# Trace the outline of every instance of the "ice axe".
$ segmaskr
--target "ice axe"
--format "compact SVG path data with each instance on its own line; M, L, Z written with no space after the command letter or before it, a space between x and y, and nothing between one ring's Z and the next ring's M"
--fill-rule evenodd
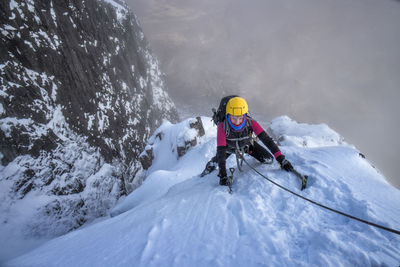
M301 174L293 168L291 171L292 172L300 179L302 184L301 186L301 190L304 190L305 189L307 185L308 177L307 175L303 175Z

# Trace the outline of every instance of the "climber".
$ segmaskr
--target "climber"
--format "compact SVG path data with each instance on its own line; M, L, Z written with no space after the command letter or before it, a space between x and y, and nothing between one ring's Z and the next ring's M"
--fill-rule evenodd
M255 120L248 115L248 107L247 102L243 98L236 96L227 96L222 99L218 111L214 113L213 119L215 124L218 125L217 134L217 154L207 163L206 167L200 176L202 177L210 173L215 170L218 165L219 169L219 175L220 178L219 185L227 185L226 159L235 151L237 145L244 150L244 152L250 155L262 163L269 164L273 163L273 156L263 147L252 138L253 132L273 154L275 158L280 164L283 169L287 171L292 171L294 166L287 160L273 140Z

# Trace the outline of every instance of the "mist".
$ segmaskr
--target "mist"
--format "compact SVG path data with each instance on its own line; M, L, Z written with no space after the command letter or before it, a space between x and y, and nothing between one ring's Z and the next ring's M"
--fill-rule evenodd
M347 142L355 145L366 157L392 184L400 188L400 167L398 154L400 144L398 140L400 107L398 103L400 96L400 2L389 0L290 0L280 1L264 0L244 1L240 0L204 1L170 0L126 0L137 16L153 51L160 61L169 93L183 116L205 115L211 117L211 108L217 106L221 97L228 94L239 94L247 100L251 114L259 121L267 123L276 116L287 115L298 122L311 123L325 123L344 137Z

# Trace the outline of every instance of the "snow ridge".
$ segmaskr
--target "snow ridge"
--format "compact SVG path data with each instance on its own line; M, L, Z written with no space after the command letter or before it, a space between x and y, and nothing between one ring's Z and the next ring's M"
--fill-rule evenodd
M199 174L209 158L214 155L216 129L206 116L202 120L206 133L196 147L192 148L182 157L177 159L176 152L165 148L172 148L173 134L187 130L188 121L177 124L164 123L161 127L165 137L154 148L154 164L145 172L146 178L141 186L113 209L124 213L53 240L34 251L8 262L5 266L204 266L376 266L396 266L400 259L398 252L400 237L323 210L289 194L256 175L246 165L242 173L237 172L232 195L227 193L227 188L218 185L218 178L215 172L200 179ZM400 192L386 182L383 176L364 159L354 147L345 143L341 137L326 126L299 124L287 117L280 117L271 122L269 130L277 136L285 135L286 145L281 145L282 150L300 172L310 174L309 188L300 192L298 179L279 168L278 164L263 165L248 157L250 164L272 179L312 199L354 215L396 228L400 219ZM340 138L333 141L329 138L325 144L319 142L332 135ZM229 157L227 167L235 166L235 158ZM312 141L312 147L304 146L300 139ZM168 165L156 159L170 157ZM313 137L307 136L305 132L313 132ZM282 129L290 129L291 135Z

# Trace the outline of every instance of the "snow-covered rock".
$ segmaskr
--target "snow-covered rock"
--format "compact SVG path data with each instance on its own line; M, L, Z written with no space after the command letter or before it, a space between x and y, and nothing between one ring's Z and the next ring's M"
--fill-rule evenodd
M155 171L154 175L158 177L154 179L150 178L147 183L158 183L158 188L157 192L148 192L146 188L149 186L141 186L136 189L136 193L128 196L128 199L135 199L139 196L151 194L151 198L156 198L167 191L170 183L176 183L175 177L169 179L170 173L165 171L176 164L189 150L197 145L201 145L206 140L213 136L214 131L210 129L206 136L203 124L204 118L197 117L185 120L175 125L171 124L170 122L166 121L159 127L149 139L146 148L140 156L143 167L146 171L141 174L137 181L137 186L142 185L143 180L153 176L151 173ZM124 212L132 208L132 203L137 203L133 200L131 201L123 201L111 210L110 215L115 216ZM210 128L210 122L207 126Z
M198 141L197 140L205 134L202 122L200 117L196 117L195 119L188 119L181 123L182 124L180 132L175 136L169 137L172 142L171 144L171 151L176 153L177 158L181 157L192 147L196 146ZM156 146L161 142L165 135L163 131L164 127L162 127L154 133L152 137L150 137L144 150L139 156L142 166L146 170L150 168L152 164L154 159L154 155L153 151ZM169 122L165 122L167 126L171 124Z
M163 138L154 142L154 162L146 172L146 178L140 187L135 190L115 207L120 215L102 221L53 240L37 249L6 263L5 267L44 266L214 266L397 266L400 261L400 236L350 219L323 209L280 189L258 175L245 165L242 172L235 171L233 194L229 194L227 188L219 185L216 171L200 179L199 175L206 163L216 152L216 127L212 125L210 118L202 117L205 135L179 159L173 148L179 134L187 131L187 122L175 124L165 123L155 132L163 132ZM398 230L400 218L400 191L387 183L382 175L360 156L356 149L339 138L337 144L326 136L340 136L326 126L298 123L286 117L274 119L269 128L277 136L286 136L280 148L299 172L309 175L308 189L301 191L298 179L292 174L281 170L277 163L270 165L261 164L249 156L245 156L249 164L274 181L310 199L355 216ZM236 162L233 156L227 160L227 167L235 167ZM302 146L304 136L311 146Z
M277 141L279 145L289 145L307 147L336 146L345 145L343 146L348 146L343 137L330 128L325 124L312 125L299 123L293 120L286 116L282 116L277 118L272 121L270 126L266 131Z
M136 175L142 168L138 158L151 134L165 119L176 121L178 117L174 104L168 96L158 62L151 52L147 42L135 16L124 2L111 0L63 1L36 1L10 0L0 2L0 126L0 233L1 237L17 234L53 237L67 232L108 213L122 195L130 193ZM14 233L9 232L16 224L22 226Z

